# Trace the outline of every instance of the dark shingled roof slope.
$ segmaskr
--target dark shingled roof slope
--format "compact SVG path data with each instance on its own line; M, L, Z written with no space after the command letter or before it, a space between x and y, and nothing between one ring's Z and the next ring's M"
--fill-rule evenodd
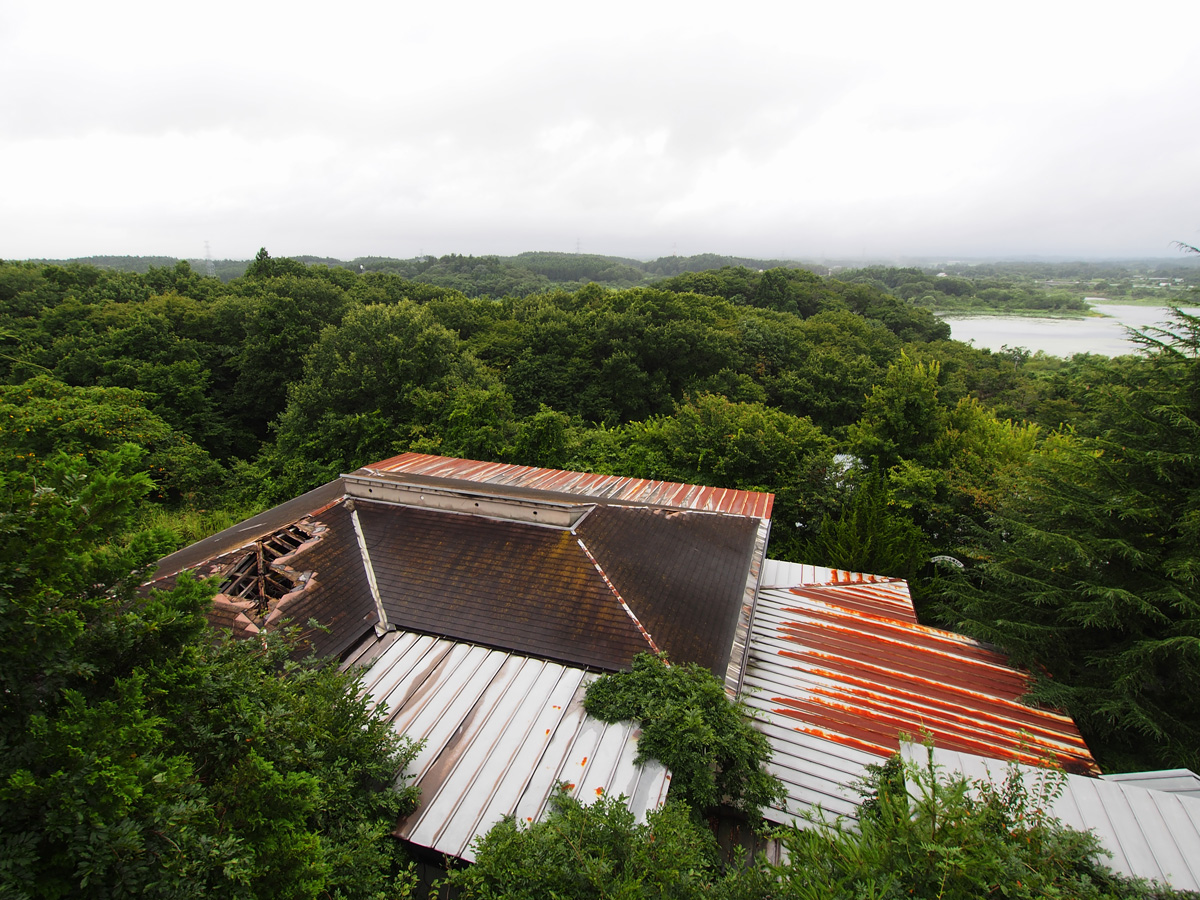
M649 645L570 532L534 525L359 501L358 510L389 625L614 671L627 666L635 653L649 650Z
M592 511L577 527L577 532L657 646L677 662L696 662L724 678L736 629L759 520L740 516L629 507L601 507Z
M304 547L288 560L290 568L315 573L307 585L279 610L283 618L303 628L303 637L319 655L340 656L361 639L378 621L377 609L371 593L362 556L348 511L340 503L321 513L315 520L329 526L318 540ZM306 627L311 618L323 628L311 629Z
M373 571L388 627L427 633L572 664L610 670L626 669L635 654L657 647L677 662L696 662L726 678L748 590L753 586L755 543L772 503L769 495L406 454L337 480L162 559L150 587L169 588L180 571L192 570L202 577L225 573L259 541L296 524L313 538L270 564L297 586L284 597L272 600L266 620L245 595L218 601L211 616L215 625L245 635L285 619L304 627L313 618L326 630L307 633L316 652L342 657L380 620L369 577ZM556 527L523 521L538 503L547 504ZM347 501L353 498L371 562L367 570ZM389 494L387 501L363 496L374 489ZM471 514L469 505L489 507L489 516Z

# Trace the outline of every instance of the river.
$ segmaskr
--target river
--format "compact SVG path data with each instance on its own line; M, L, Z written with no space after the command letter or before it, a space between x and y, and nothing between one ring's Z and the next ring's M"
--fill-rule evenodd
M1137 346L1128 341L1126 329L1165 324L1169 314L1168 308L1097 303L1097 298L1085 298L1105 317L1071 318L1051 318L1008 316L968 316L949 314L941 317L951 325L953 339L971 343L978 347L999 351L1005 345L1011 348L1021 347L1061 357L1087 352L1110 356L1134 353ZM1185 311L1194 314L1200 313L1200 309L1185 307Z

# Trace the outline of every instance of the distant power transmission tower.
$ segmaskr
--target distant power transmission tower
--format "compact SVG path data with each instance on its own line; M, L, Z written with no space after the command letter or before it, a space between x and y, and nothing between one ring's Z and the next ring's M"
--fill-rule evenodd
M579 255L581 251L581 241L579 237L577 237L575 251L576 255Z
M215 264L212 256L209 242L205 240L205 271L207 276L212 277L216 276Z

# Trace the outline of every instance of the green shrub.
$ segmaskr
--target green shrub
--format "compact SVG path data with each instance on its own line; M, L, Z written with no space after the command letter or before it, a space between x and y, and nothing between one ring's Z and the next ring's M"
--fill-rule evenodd
M773 897L847 900L921 897L969 900L985 897L1026 898L1152 898L1176 896L1173 892L1115 874L1100 860L1105 854L1095 835L1066 827L1048 811L1064 783L1062 774L1048 769L1031 788L1014 765L999 785L941 773L930 761L923 765L904 763L896 756L885 765L875 767L862 787L864 798L857 824L823 819L818 810L801 826L779 832L790 862L784 866L769 866L761 861L753 870L732 877L728 885L732 896L756 896L746 888L770 883Z
M672 796L683 801L702 814L725 803L757 820L763 807L785 797L783 784L763 768L771 753L768 740L749 723L745 706L728 700L721 682L708 670L696 664L669 664L663 655L640 654L634 658L631 671L604 676L589 686L584 705L588 713L606 722L637 720L643 730L638 742L638 762L656 758L672 771Z
M551 799L551 810L546 819L525 827L508 816L476 843L477 861L468 868L452 871L443 885L457 889L464 900L507 898L514 900L567 900L571 898L598 898L699 900L709 895L719 878L715 840L707 830L692 821L687 806L674 801L649 814L644 825L636 822L623 797L603 797L587 807L563 792Z

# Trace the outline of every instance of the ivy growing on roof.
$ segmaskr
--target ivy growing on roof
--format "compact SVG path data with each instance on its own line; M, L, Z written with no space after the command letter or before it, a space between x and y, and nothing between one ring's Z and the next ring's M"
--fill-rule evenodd
M767 739L750 724L743 704L729 701L722 684L707 668L694 664L669 664L664 655L637 654L630 671L603 676L589 686L584 704L587 713L607 722L635 720L641 723L638 761L655 758L672 770L672 797L683 800L701 814L725 804L755 819L760 818L762 808L785 797L783 784L764 769L771 753Z

